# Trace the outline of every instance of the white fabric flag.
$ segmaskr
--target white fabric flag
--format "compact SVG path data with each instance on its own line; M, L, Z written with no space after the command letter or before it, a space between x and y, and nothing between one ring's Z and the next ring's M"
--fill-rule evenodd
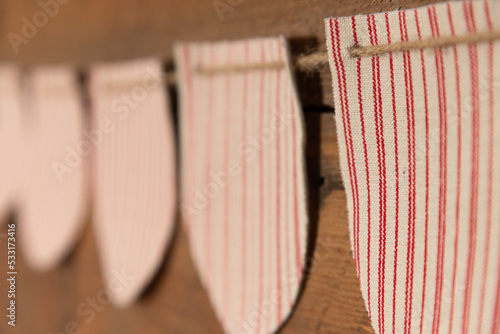
M12 210L16 200L18 187L17 183L22 177L22 166L20 162L22 152L21 135L21 108L20 71L15 65L0 65L0 163L2 171L0 174L0 223L4 222L8 213Z
M72 68L60 67L49 67L31 69L26 76L23 100L22 152L24 159L15 167L24 170L20 184L20 195L17 220L19 224L19 236L24 258L32 268L43 270L53 269L71 249L80 233L85 219L87 206L87 162L85 152L81 152L81 148L84 143L84 117L82 107L82 100L76 72Z
M332 72L341 165L347 194L352 245L362 292L372 323L377 333L500 333L500 327L500 105L499 101L500 91L500 43L496 40L434 48L416 49L354 58L350 53L351 47L380 46L396 43L455 38L472 35L485 36L499 30L500 5L498 1L445 2L434 6L395 12L327 19L326 28L329 57Z
M182 159L182 198L181 207L194 261L219 319L227 333L269 333L274 331L287 319L296 300L303 275L306 249L307 223L304 156L304 139L302 115L291 72L287 47L284 38L264 38L240 41L209 43L188 43L176 45L175 51L181 107L179 115Z
M153 59L95 66L89 71L92 127L91 135L94 141L95 153L92 158L92 187L96 236L99 256L106 286L110 289L112 300L116 306L127 306L135 300L152 278L162 262L175 220L176 183L175 178L175 145L169 105L163 80L161 63ZM119 288L115 287L118 274L124 277Z

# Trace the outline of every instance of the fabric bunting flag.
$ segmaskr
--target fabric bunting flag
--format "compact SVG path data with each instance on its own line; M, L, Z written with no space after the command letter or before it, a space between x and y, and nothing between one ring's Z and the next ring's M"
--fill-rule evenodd
M304 155L304 137L301 110L291 72L287 47L284 38L266 38L230 42L178 44L175 53L181 102L180 121L182 180L182 199L180 205L189 239L193 259L219 319L227 333L269 333L275 331L289 315L296 299L303 275L306 247L307 225Z
M22 114L20 81L21 77L19 69L12 65L0 65L0 163L2 167L2 173L0 173L0 223L3 223L15 205L16 200L18 196L17 192L18 188L17 182L21 179L22 175L20 162L22 149L21 146L21 124Z
M93 205L93 219L104 282L111 292L112 302L118 306L126 306L132 303L152 279L163 260L175 220L176 185L175 176L175 145L169 105L163 81L162 67L159 60L146 59L122 63L98 65L91 68L89 75L91 114L91 130L89 134L94 150L91 160L91 170ZM126 277L125 282L116 288L117 277Z
M500 141L500 44L498 40L500 6L498 0L443 3L427 7L395 12L326 19L328 52L332 74L342 172L347 194L352 247L364 300L375 331L381 333L499 333L500 323Z
M19 224L19 238L25 259L32 268L43 270L53 269L69 252L80 234L87 211L87 161L80 151L84 141L84 118L80 88L76 72L72 68L61 67L34 68L26 74L23 98L22 133L22 159L16 167L22 171L23 176L20 180L19 198L17 220Z

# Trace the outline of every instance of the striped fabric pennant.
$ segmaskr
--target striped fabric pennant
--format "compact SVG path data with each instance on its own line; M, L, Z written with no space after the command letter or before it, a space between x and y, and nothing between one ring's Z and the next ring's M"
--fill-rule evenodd
M92 187L96 238L105 285L110 289L113 303L122 308L132 303L151 280L162 262L175 222L176 197L175 176L175 145L169 105L163 81L162 67L159 60L145 59L129 62L94 66L89 72L92 127L90 135L96 153L92 157Z
M444 3L412 10L330 19L326 20L327 43L332 74L342 172L347 194L352 247L362 292L372 323L377 333L499 333L500 305L500 164L500 63L498 59L500 43L483 37L498 35L500 8L498 0ZM464 36L483 41L469 44L452 42L464 40ZM446 46L431 48L432 44L452 41ZM391 44L392 53L385 52ZM407 45L420 45L417 49Z
M289 315L296 299L302 278L306 251L307 223L304 165L304 137L301 110L292 77L285 38L263 38L242 41L207 43L189 43L176 45L175 51L181 102L180 123L182 162L182 198L181 209L189 237L192 256L218 317L226 333L269 333L275 331Z
M0 223L4 222L7 218L7 214L12 210L16 200L17 186L16 182L20 180L22 176L22 172L20 167L24 167L19 162L21 158L22 149L21 136L21 108L20 72L17 67L10 65L0 65L0 163L2 170L0 174Z
M84 132L82 98L79 88L77 74L73 69L64 67L33 68L26 76L25 93L23 97L23 130L22 135L24 160L16 168L22 168L24 173L21 186L18 218L20 245L25 259L31 267L41 270L53 269L70 250L81 231L86 213L87 185L87 168L85 156L82 150L84 143Z

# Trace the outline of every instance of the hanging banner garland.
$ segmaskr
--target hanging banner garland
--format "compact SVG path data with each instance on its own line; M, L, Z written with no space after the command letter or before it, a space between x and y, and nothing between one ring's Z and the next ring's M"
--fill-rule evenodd
M0 65L0 223L15 211L19 227L20 245L29 267L40 270L51 270L66 257L81 233L89 196L103 281L115 306L130 306L154 277L163 260L174 226L178 203L195 265L226 333L268 333L277 331L291 314L304 277L308 231L303 121L286 42L282 36L247 40L177 44L174 50L180 101L179 124L181 159L181 199L177 204L175 138L161 61L156 58L91 66L88 72L89 116L87 120L76 72L68 67L36 67L27 71L24 81L16 66ZM299 56L295 65L303 71L317 71L328 59L332 73L341 168L348 200L350 234L361 290L376 333L500 332L500 207L494 204L500 202L500 136L499 97L500 66L498 62L500 27L494 19L500 12L500 2L483 0L471 2L453 2L403 11L325 19L328 54L314 53ZM125 278L118 289L115 284L118 277Z

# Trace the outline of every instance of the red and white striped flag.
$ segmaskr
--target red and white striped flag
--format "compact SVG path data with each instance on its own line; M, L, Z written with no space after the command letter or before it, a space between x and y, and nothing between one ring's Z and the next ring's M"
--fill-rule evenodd
M84 140L84 117L82 107L82 100L76 72L72 68L60 67L49 67L31 69L26 76L23 98L22 147L22 161L17 161L16 167L23 173L18 181L20 185L20 195L18 208L19 236L24 258L32 268L43 270L51 269L61 262L71 249L80 233L85 219L87 206L87 166L85 157L76 154Z
M306 248L307 224L304 159L304 137L301 111L292 77L286 42L282 37L229 42L180 44L175 49L181 101L180 122L182 162L182 198L181 207L194 261L217 314L226 333L269 333L275 331L289 315L297 296L303 275Z
M135 300L152 278L162 262L175 221L176 197L174 132L172 126L169 102L167 98L160 60L146 59L129 62L94 66L89 73L92 124L89 136L95 151L91 159L91 172L95 230L99 256L106 286L111 292L112 301L118 306L127 306ZM117 281L118 274L125 278Z
M350 52L352 46L364 47L394 44L404 41L459 40L466 36L498 36L500 8L499 1L447 2L414 10L326 19L327 43L332 74L342 172L347 194L352 246L363 296L376 333L499 333L500 303L500 104L500 81L499 42L493 39L471 44L453 44L445 47L416 49L353 58Z

